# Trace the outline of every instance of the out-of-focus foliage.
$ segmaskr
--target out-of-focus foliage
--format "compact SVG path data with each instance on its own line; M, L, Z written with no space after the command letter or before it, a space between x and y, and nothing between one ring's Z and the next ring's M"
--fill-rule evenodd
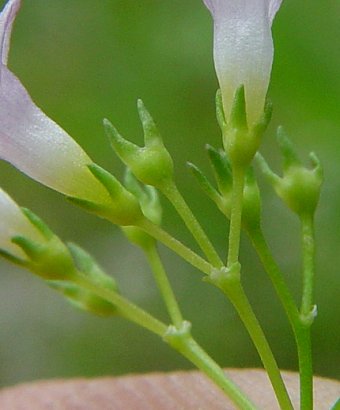
M214 96L217 86L212 60L212 31L210 15L198 0L99 0L24 0L22 10L17 18L10 57L10 67L21 79L38 105L74 137L96 162L120 176L123 168L111 150L102 128L102 117L108 117L127 138L139 143L142 138L136 110L136 99L142 97L156 120L169 150L175 159L177 179L181 189L221 253L225 253L227 227L218 211L202 195L184 164L189 159L207 171L208 163L203 144L222 145L214 114ZM317 217L318 250L316 296L319 314L314 326L315 373L340 378L340 318L339 314L340 262L339 246L340 242L340 114L339 110L340 80L339 23L340 3L332 0L308 0L308 8L303 1L286 0L274 23L276 54L270 91L275 110L273 121L265 139L262 151L275 170L279 170L279 157L274 135L276 126L282 123L305 159L310 150L316 151L324 164L326 180ZM87 376L188 368L188 363L147 332L119 319L99 319L75 310L34 276L0 261L0 385L21 381L49 377ZM138 303L162 318L166 317L147 266L140 251L129 245L119 231L105 222L83 213L69 204L59 195L29 180L7 164L0 163L0 184L22 205L33 209L64 239L76 241L94 254L108 272L115 275L122 291ZM260 362L248 337L231 306L216 289L202 283L193 269L162 248L162 253L186 318L193 321L193 334L223 366L259 366ZM244 237L241 252L246 290L254 304L282 368L296 369L296 356L291 332L270 285L248 242ZM266 185L262 183L266 235L297 297L300 289L299 228L297 219L287 211ZM194 247L190 237L169 205L163 200L165 211L165 227Z

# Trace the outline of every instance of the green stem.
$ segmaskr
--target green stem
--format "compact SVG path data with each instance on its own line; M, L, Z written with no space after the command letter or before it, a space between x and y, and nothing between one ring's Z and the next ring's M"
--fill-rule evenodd
M158 241L162 243L180 256L186 261L193 266L205 274L210 275L214 268L211 264L202 258L190 249L184 245L161 228L151 222L145 218L138 223L138 227L143 230Z
M268 275L271 280L279 299L281 302L292 326L294 331L297 325L300 321L299 312L293 297L277 264L271 253L260 227L256 230L248 231L249 236L258 255Z
M245 410L256 410L256 406L240 391L239 387L232 382L226 375L221 367L202 349L194 339L188 338L182 346L175 348L178 351L198 368L218 386L222 389L225 393L234 403L238 409Z
M247 297L239 280L236 280L221 288L233 304L246 328L257 350L270 379L281 409L294 410L287 391L283 381L277 364L267 340L249 302Z
M173 205L202 250L209 261L213 266L219 268L223 266L223 262L217 253L206 234L189 207L182 196L177 187L173 181L164 186L162 190L163 193Z
M186 358L195 365L221 389L233 402L239 409L246 410L257 410L247 397L233 381L228 378L220 367L191 337L183 348L170 344L173 348L179 352ZM139 325L151 331L165 340L169 328L163 323L129 301L117 293L97 286L80 273L73 280L76 284L115 305L122 316Z
M99 287L81 274L80 274L72 281L81 287L95 294L116 306L122 316L141 326L162 337L167 330L167 326L163 323L149 314L145 311L132 303L121 295L117 293L101 287Z
M155 245L145 250L147 258L153 271L156 282L159 288L167 308L168 312L173 324L178 328L180 327L183 321L183 318L175 296L168 278L163 265L161 261Z
M299 363L300 386L301 410L311 410L313 407L313 398L312 378L313 376L311 350L311 339L310 335L309 324L304 321L298 310L292 295L285 281L282 273L271 253L262 232L260 228L259 229L248 232L255 249L259 256L265 269L273 284L277 294L285 310L292 327L297 347ZM308 256L307 261L311 260Z
M293 407L287 391L283 381L277 364L268 342L256 317L241 284L240 279L239 254L242 219L243 195L245 180L245 167L235 166L232 168L233 174L232 203L230 219L229 241L228 252L227 267L231 276L227 277L219 283L219 286L228 297L237 311L249 334L258 352L270 379L281 409L291 410Z
M227 267L229 268L233 265L238 262L239 254L240 236L241 230L242 214L243 194L245 179L245 172L243 168L237 167L233 167L233 179L232 200L232 204L230 220L229 240L228 251L228 256Z
M301 216L301 229L302 239L303 261L303 284L301 308L301 320L302 322L300 330L301 344L299 351L300 363L300 384L301 406L301 410L309 410L313 409L313 371L312 358L311 335L311 327L314 317L314 306L313 301L315 266L315 245L314 226L313 215L308 214Z
M312 356L312 352L311 335L310 326L301 325L297 330L297 337L299 341L297 345L298 349L299 365L300 389L300 410L313 410L313 375Z
M306 215L301 217L302 238L303 260L303 289L302 293L301 314L304 316L308 317L313 309L313 300L314 282L315 260L315 245L313 216Z

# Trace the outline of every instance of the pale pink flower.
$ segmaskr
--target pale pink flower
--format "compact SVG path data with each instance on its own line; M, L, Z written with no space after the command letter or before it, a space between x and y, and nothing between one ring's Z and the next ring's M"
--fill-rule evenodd
M64 130L37 107L20 81L7 67L7 61L12 27L21 2L20 0L9 0L0 15L0 114L0 158L4 159L35 180L66 195L100 203L108 201L108 194L99 182L93 176L86 166L93 162L83 150Z

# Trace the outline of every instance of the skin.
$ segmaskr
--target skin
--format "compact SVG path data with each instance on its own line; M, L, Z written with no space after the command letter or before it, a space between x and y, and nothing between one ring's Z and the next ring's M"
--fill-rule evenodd
M0 391L0 409L5 410L26 410L28 402L30 407L35 410L56 409L69 409L92 410L100 409L121 410L129 409L148 410L173 410L177 409L190 410L233 410L234 408L221 392L214 387L207 379L196 371L188 372L159 373L105 378L39 381L6 388ZM268 384L267 378L263 370L253 369L229 369L228 372L236 383L244 389L261 410L274 410L278 409L274 396ZM340 395L340 382L316 377L315 382L315 409L322 410L328 410ZM296 373L290 372L283 372L286 383L296 409L298 408L298 377Z

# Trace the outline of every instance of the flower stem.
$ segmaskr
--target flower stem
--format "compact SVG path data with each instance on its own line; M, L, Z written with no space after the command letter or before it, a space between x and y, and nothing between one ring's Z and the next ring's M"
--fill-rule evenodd
M233 166L232 208L231 209L228 251L227 266L229 271L223 279L223 272L218 279L220 283L214 283L219 286L233 304L246 328L256 348L270 379L278 401L282 409L293 409L292 404L282 378L277 364L268 342L256 317L242 286L240 279L239 253L242 222L243 195L245 180L245 168L241 166Z
M302 238L303 260L303 289L302 293L301 314L306 317L309 316L313 308L314 275L315 269L315 247L314 228L313 217L308 215L301 217Z
M260 227L256 230L248 231L249 236L256 251L272 283L289 319L289 320L294 330L297 324L300 320L299 316L299 312L290 290L287 285L282 273L271 253Z
M189 322L183 321L180 328L176 328L173 326L169 326L164 338L165 343L166 342L190 361L194 364L216 384L220 387L239 409L246 410L256 409L255 407L241 391L237 385L235 385L233 381L229 379L222 369L198 344L191 335L191 325Z
M313 375L311 349L310 324L305 322L299 312L292 295L277 264L272 255L266 242L261 229L248 232L255 249L259 256L265 269L269 276L273 284L277 294L285 310L292 328L296 342L298 353L299 364L300 384L301 410L311 410L313 407L313 394L312 379ZM309 261L306 265L310 266L310 255L305 259Z
M300 314L302 323L299 330L299 334L301 341L299 348L300 377L301 410L309 410L313 409L313 373L312 358L311 335L311 326L315 315L313 301L315 266L315 240L313 215L308 214L301 216L301 229L302 239L303 261L303 284L301 308Z
M297 330L297 337L299 341L298 346L299 367L300 387L300 410L313 410L313 377L312 354L311 335L310 326L305 326L301 325Z
M186 261L193 266L205 274L210 275L214 268L211 264L198 255L179 241L170 235L160 227L154 224L145 218L139 222L138 227L143 230L158 241L162 243L180 256Z
M238 409L245 410L256 410L256 406L240 391L239 387L232 382L226 375L222 368L205 352L193 338L189 338L181 347L176 349L185 357L197 367L218 386L224 391L227 396L231 399Z
M223 263L221 259L217 253L203 229L182 196L177 187L173 181L164 186L162 190L163 193L173 205L200 247L211 264L216 267L222 267Z
M74 283L87 290L93 293L116 306L120 314L124 317L141 326L162 337L167 329L166 325L122 296L118 293L98 286L81 274L78 274L73 280Z
M229 379L221 368L197 343L191 336L186 338L184 343L167 343L195 365L223 391L233 402L240 410L257 410L247 397L233 381ZM122 316L160 336L163 340L167 341L166 337L169 327L117 293L94 284L79 272L74 279L74 283L115 305Z
M245 170L241 167L233 167L233 181L232 200L232 204L230 222L229 238L228 253L227 266L228 268L238 262L239 254L240 239L242 216L243 192L245 180Z
M173 324L178 328L180 327L183 321L183 318L175 296L168 278L163 265L161 261L155 245L153 245L145 250L147 258L152 269L154 274L155 279L162 295L164 301L166 305L168 312Z
M234 306L246 328L255 346L271 381L274 390L281 409L294 410L287 391L283 381L276 361L267 340L251 306L239 280L235 280L230 282L228 285L223 287L222 289Z

